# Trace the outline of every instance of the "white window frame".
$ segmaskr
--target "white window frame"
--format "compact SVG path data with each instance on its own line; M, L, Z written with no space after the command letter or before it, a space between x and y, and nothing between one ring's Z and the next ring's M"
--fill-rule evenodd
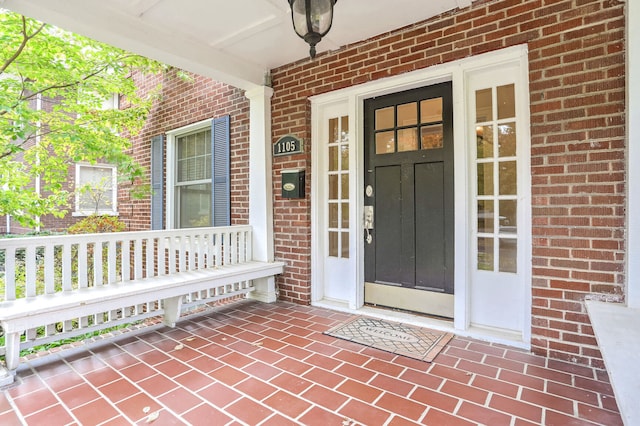
M177 215L175 211L176 205L175 199L176 195L175 187L176 185L176 144L179 137L189 133L210 129L212 118L208 119L166 132L166 174L165 185L166 189L165 212L166 210L165 225L165 229L178 229L176 222Z
M74 206L75 210L71 215L75 217L84 216L89 216L93 214L108 215L118 216L118 202L117 167L110 164L98 164L76 163L75 168L75 195ZM80 208L80 193L79 189L81 186L80 177L82 168L107 168L111 169L111 183L112 187L111 208L109 209L104 209L96 211L94 210L84 210Z

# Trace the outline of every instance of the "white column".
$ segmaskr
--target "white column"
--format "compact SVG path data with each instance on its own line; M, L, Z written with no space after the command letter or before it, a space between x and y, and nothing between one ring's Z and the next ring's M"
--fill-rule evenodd
M627 174L627 239L627 305L634 308L640 308L640 173L640 52L638 48L640 44L640 29L637 24L640 20L640 2L636 0L630 0L626 3L627 13L626 21L627 37L627 44L626 48L627 62L626 74L627 82L627 156L628 169Z
M271 138L271 98L274 90L265 86L258 86L245 92L245 96L250 102L250 124L249 207L249 223L252 227L253 233L253 260L272 262L274 257L273 216L272 171ZM274 277L254 280L256 290L251 293L251 298L270 303L276 301L275 279Z

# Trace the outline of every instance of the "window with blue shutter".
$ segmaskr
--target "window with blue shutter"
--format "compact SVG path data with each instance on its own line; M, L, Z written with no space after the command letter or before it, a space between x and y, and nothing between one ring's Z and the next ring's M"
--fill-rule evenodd
M174 133L175 168L173 188L175 227L180 228L211 226L228 226L230 222L230 152L229 116L224 116L202 124L206 127L196 126L189 126L183 134L179 130Z

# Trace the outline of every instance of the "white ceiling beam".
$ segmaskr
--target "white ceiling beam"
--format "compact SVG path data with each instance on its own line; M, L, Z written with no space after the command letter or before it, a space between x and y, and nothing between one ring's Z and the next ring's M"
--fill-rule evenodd
M214 48L198 40L187 40L176 34L170 34L163 29L152 26L139 19L133 19L128 15L107 8L108 2L80 0L6 0L1 4L5 8L48 23L159 61L189 71L200 74L242 89L250 89L263 84L264 68ZM69 8L75 9L72 15L68 13Z

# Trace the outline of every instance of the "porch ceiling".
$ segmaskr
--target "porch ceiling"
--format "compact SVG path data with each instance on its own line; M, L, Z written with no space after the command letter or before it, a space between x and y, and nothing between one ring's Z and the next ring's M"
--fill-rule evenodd
M228 1L194 0L58 0L0 0L0 6L87 36L244 89L263 84L264 71L308 57L308 45L293 32L287 0L232 0ZM421 21L451 9L468 7L472 0L440 0L429 2L421 0L340 0L336 4L332 30L318 46L318 53L331 50Z

